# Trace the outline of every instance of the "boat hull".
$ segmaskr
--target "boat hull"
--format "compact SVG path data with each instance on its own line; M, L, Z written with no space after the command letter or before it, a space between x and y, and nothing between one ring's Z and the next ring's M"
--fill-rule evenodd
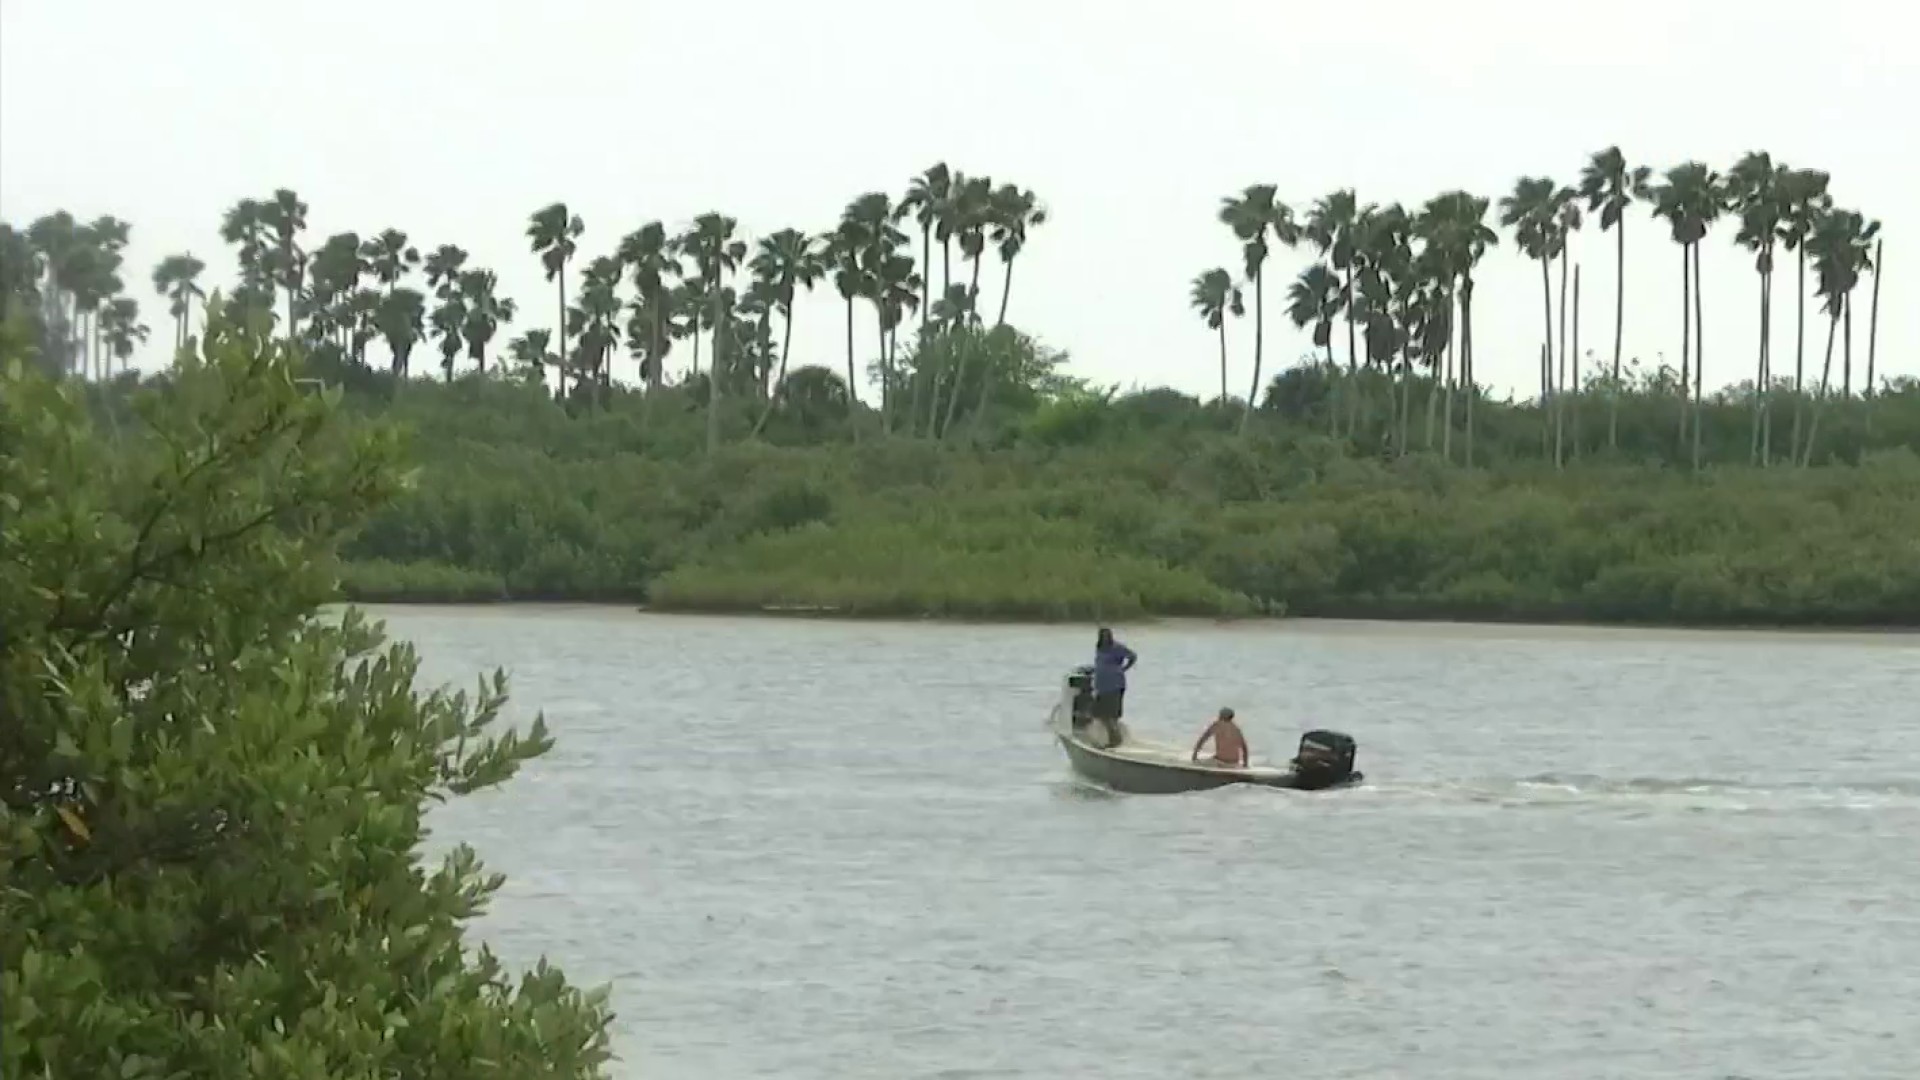
M1334 784L1311 783L1290 769L1258 768L1241 769L1147 758L1102 749L1056 730L1055 734L1077 775L1114 791L1131 794L1177 794L1211 790L1231 786L1252 786L1296 790L1325 790L1348 787L1362 782L1363 774L1357 770Z

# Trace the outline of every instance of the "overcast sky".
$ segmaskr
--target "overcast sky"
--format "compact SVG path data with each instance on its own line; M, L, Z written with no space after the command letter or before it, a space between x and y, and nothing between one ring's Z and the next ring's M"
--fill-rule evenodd
M894 191L934 161L1036 189L1052 212L1017 265L1009 319L1072 355L1072 371L1102 381L1218 392L1216 342L1187 306L1188 281L1202 268L1235 264L1236 248L1214 217L1221 196L1266 181L1297 206L1344 185L1371 201L1417 203L1452 186L1500 197L1525 173L1572 183L1589 153L1612 143L1657 169L1696 157L1723 169L1749 148L1832 172L1835 199L1883 221L1892 252L1881 298L1880 370L1920 375L1920 249L1904 248L1920 175L1920 71L1910 51L1916 21L1890 0L1619 0L1603 5L1504 0L1296 5L1246 0L1117 3L981 0L954 3L599 0L337 0L311 5L211 0L7 0L0 8L0 215L17 224L56 208L133 222L126 277L157 332L141 363L162 364L167 318L147 276L162 255L191 250L228 282L235 263L216 235L223 208L288 185L311 203L310 235L401 227L423 248L454 241L496 270L523 310L511 333L552 322L553 296L523 235L531 211L561 199L586 219L582 263L651 218L676 225L709 208L736 215L751 237L788 226L822 230L861 191ZM1474 321L1480 375L1502 389L1533 385L1542 314L1537 271L1504 240L1482 269ZM1758 318L1756 278L1725 224L1703 253L1708 382L1730 382L1753 371ZM1680 335L1678 259L1660 224L1638 214L1628 224L1626 354L1677 359ZM1582 350L1611 355L1614 244L1592 228L1574 241L1584 284ZM800 308L792 362L843 365L843 327L830 289ZM1267 365L1290 363L1311 345L1281 317L1283 287L1307 257L1281 252L1270 265ZM1233 380L1243 395L1251 361L1251 321L1233 325ZM1856 298L1855 371L1866 363L1866 295ZM1792 335L1791 279L1781 279L1776 335ZM997 266L983 276L983 309L998 305ZM1776 345L1775 372L1789 372L1793 356Z

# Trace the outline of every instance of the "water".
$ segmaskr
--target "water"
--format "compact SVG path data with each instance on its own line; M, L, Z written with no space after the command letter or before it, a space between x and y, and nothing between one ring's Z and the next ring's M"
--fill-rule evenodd
M436 819L441 836L468 840L510 881L480 930L512 961L548 954L578 981L614 983L621 1075L652 1078L1103 1078L1358 1077L1906 1080L1920 1059L1920 637L1554 630L1335 624L1121 628L1140 656L1127 717L1145 735L1191 739L1219 704L1234 705L1259 759L1287 757L1301 727L1334 726L1358 737L1367 788L1318 795L1246 790L1161 798L1111 796L1074 784L1042 724L1062 673L1090 653L1092 629L670 617L581 608L377 609L392 632L417 642L436 683L508 666L520 716L544 709L560 746L506 788L456 804Z

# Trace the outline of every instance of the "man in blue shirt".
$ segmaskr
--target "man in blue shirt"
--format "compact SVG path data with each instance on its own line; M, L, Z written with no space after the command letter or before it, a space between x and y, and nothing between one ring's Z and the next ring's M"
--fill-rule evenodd
M1093 669L1093 684L1094 698L1091 711L1093 717L1102 720L1109 733L1109 748L1124 741L1124 730L1120 723L1126 686L1126 672L1138 661L1135 652L1115 639L1111 630L1105 627L1098 629Z

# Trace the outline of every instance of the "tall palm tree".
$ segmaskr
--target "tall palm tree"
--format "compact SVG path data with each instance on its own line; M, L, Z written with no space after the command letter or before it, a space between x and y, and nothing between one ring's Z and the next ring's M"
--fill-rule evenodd
M1819 217L1805 245L1814 263L1817 283L1816 291L1829 318L1829 332L1819 389L1808 430L1801 463L1803 468L1811 463L1817 438L1819 421L1829 387L1836 332L1846 323L1846 348L1850 354L1850 298L1863 273L1872 270L1872 246L1880 228L1879 221L1868 222L1859 212L1847 210L1829 210Z
M632 276L637 295L629 327L640 325L646 333L643 370L649 392L643 403L643 422L650 416L652 401L660 388L672 319L669 298L673 280L683 269L661 221L653 221L628 234L619 243L616 254Z
M839 224L820 238L824 263L831 275L836 291L845 305L845 334L849 422L857 440L858 434L858 384L855 360L854 303L865 292L864 273L860 263L860 235L844 214Z
M1312 327L1312 339L1315 346L1325 350L1328 378L1337 385L1338 368L1334 358L1331 335L1333 323L1346 309L1344 285L1329 265L1317 262L1306 267L1288 287L1286 315L1296 328ZM1333 433L1338 436L1339 414L1336 395L1329 410ZM1223 401L1225 396L1225 344L1223 327L1222 332L1222 361ZM1223 270L1210 273L1225 274Z
M811 291L827 270L820 246L814 238L797 229L787 228L762 238L749 265L755 279L769 290L773 309L779 313L783 325L776 385L786 378L793 324L793 306L799 289ZM752 434L758 436L772 411L772 400L771 395L754 427ZM925 289L922 277L922 296Z
M1763 151L1746 153L1728 173L1726 192L1728 208L1738 216L1739 228L1735 243L1754 254L1759 284L1759 309L1760 325L1754 385L1754 406L1750 440L1750 458L1753 464L1764 465L1770 461L1771 331L1771 283L1774 266L1774 253L1784 209L1778 182L1787 171L1783 166L1776 166L1768 153Z
M357 233L347 232L328 237L313 254L309 262L306 296L307 338L315 347L328 346L335 354L343 357L349 355L356 324L352 300L360 288L361 280L372 269L363 254L365 247Z
M603 400L611 385L611 355L620 338L616 322L622 308L616 289L624 268L618 259L610 256L600 256L590 261L582 275L577 303L569 312L570 327L577 340L576 384L591 382Z
M439 304L430 312L429 321L432 336L436 338L442 359L441 365L445 381L452 382L457 357L465 347L462 335L468 311L463 297L451 290L445 290L439 298Z
M1554 373L1554 399L1555 457L1558 462L1562 455L1562 439L1568 407L1575 409L1573 440L1576 450L1579 443L1578 403L1581 383L1578 357L1568 346L1568 296L1571 238L1584 224L1577 192L1570 188L1560 188L1554 195L1555 208L1552 235L1553 254L1560 264L1559 364ZM1572 402L1567 402L1569 384Z
M921 267L923 285L920 309L924 327L930 307L926 293L932 278L931 247L935 225L950 214L954 175L946 162L939 162L927 168L910 183L908 190L895 209L896 221L912 216L922 229L923 245ZM942 284L943 293L950 280Z
M990 199L988 211L989 233L1004 267L1003 290L996 326L1005 323L1014 260L1023 249L1030 229L1046 223L1049 214L1033 191L1006 184L995 190Z
M421 254L402 230L387 228L365 242L360 253L368 271L390 294L421 262Z
M266 311L270 315L273 289L272 240L267 204L250 198L241 200L223 214L220 232L222 241L236 246L241 280L229 301L236 310L244 312Z
M507 347L507 359L514 363L527 381L544 385L546 368L558 362L558 357L552 352L552 332L544 328L532 329L510 341Z
M1808 260L1807 245L1817 224L1831 208L1831 199L1828 193L1830 178L1826 172L1810 169L1788 169L1776 182L1783 212L1778 230L1779 242L1796 256L1796 333L1794 395L1794 413L1789 452L1789 462L1800 459L1801 445L1805 365L1805 320L1807 289L1806 278Z
M1692 465L1699 468L1702 439L1703 345L1702 306L1699 275L1699 246L1725 205L1722 176L1703 163L1692 160L1668 170L1662 183L1654 188L1654 214L1669 221L1674 241L1681 246L1683 261L1683 309L1691 298L1692 369ZM1688 414L1687 336L1683 328L1681 388L1681 434L1684 439ZM1683 324L1690 312L1683 310Z
M1228 359L1226 325L1229 317L1243 317L1245 313L1243 293L1225 268L1214 268L1202 272L1193 279L1190 292L1190 304L1199 314L1209 328L1217 332L1220 354L1220 398L1223 408L1231 399L1228 383Z
M469 269L459 275L458 292L465 305L465 318L461 327L461 334L467 346L468 356L480 371L486 370L486 349L501 327L512 323L517 314L517 303L511 298L498 296L498 277L493 271L485 269Z
M720 403L726 382L732 376L721 346L727 337L730 307L724 293L726 275L736 272L746 255L746 244L734 236L739 224L736 219L711 210L697 217L688 231L678 238L677 247L692 261L713 305L713 351L708 383L707 451L709 455L717 452L720 439Z
M272 246L269 253L270 271L274 283L285 292L288 316L287 335L290 340L298 338L296 303L305 286L306 255L299 242L299 236L306 229L309 207L292 189L282 188L276 190L271 198L261 205L261 221L270 234Z
M169 315L175 320L175 350L185 348L188 339L192 306L195 299L204 300L205 294L197 279L206 270L206 264L189 253L167 256L153 271L152 280L156 293L169 300Z
M1348 368L1350 376L1357 374L1357 345L1354 312L1353 262L1356 226L1361 210L1354 189L1340 189L1316 201L1308 213L1304 233L1333 271L1341 275L1343 280L1342 305L1348 328Z
M557 294L556 352L564 358L567 354L567 329L566 268L576 254L579 237L584 233L584 223L580 215L570 212L565 202L554 202L532 214L526 232L532 251L540 258L546 280L556 282ZM563 398L566 392L565 365L560 368L558 391Z
M1516 244L1525 256L1541 263L1545 331L1541 377L1543 407L1551 406L1551 373L1554 369L1552 348L1554 331L1550 267L1560 250L1557 217L1561 189L1552 179L1544 177L1524 177L1518 180L1512 193L1501 199L1499 219L1501 226L1513 232Z
M132 297L119 296L111 299L102 310L100 318L101 339L105 347L108 360L106 375L112 377L111 362L118 361L120 374L124 374L137 345L148 340L149 328L139 320L139 306Z
M457 293L460 275L469 257L469 253L455 244L443 244L426 256L424 267L425 277L435 296L443 300Z
M1277 199L1277 188L1271 184L1255 184L1244 188L1240 194L1223 198L1218 214L1219 221L1230 229L1241 246L1246 277L1254 285L1255 335L1254 361L1251 386L1240 428L1243 434L1247 429L1257 398L1263 362L1264 340L1264 266L1270 251L1270 239L1290 248L1298 244L1303 235L1289 206Z
M1644 166L1629 166L1618 145L1594 154L1580 176L1579 192L1586 199L1588 212L1598 214L1602 231L1614 231L1616 244L1616 316L1610 381L1608 439L1609 450L1618 450L1618 410L1621 388L1622 347L1624 324L1624 294L1625 214L1634 202L1648 198L1651 170Z
M391 357L391 371L403 380L410 375L410 356L414 347L425 335L425 295L410 287L400 286L393 289L379 299L374 318L375 327L388 346Z

